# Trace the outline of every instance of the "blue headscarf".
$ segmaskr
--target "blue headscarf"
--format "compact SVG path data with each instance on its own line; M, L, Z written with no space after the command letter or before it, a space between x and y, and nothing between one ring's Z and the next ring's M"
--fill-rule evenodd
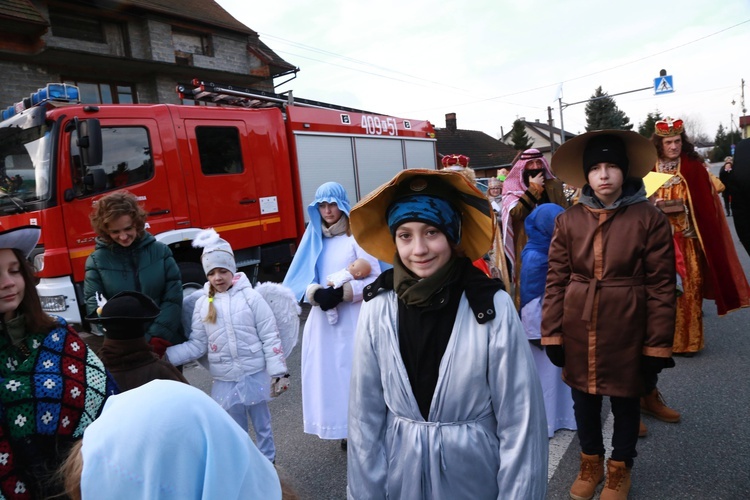
M546 283L546 278L548 266L548 256L551 240L554 230L556 217L565 210L560 206L553 203L546 203L539 206L533 210L525 220L525 225L528 241L522 252L521 275L521 308L535 298L543 295Z
M291 289L298 301L302 299L308 286L316 279L315 273L317 261L323 247L322 234L322 220L318 207L322 203L336 203L338 208L349 218L350 206L346 191L341 184L334 182L328 182L321 185L316 191L314 200L307 208L309 223L302 238L298 249L282 284Z
M461 216L451 203L439 197L428 195L411 195L395 201L389 208L386 217L392 236L400 225L409 222L421 222L429 224L439 229L446 236L448 240L456 244L460 243L461 237Z

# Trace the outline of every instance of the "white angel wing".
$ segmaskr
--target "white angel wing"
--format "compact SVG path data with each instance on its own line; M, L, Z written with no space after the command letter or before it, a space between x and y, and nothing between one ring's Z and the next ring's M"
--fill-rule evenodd
M285 358L289 358L298 341L300 325L300 317L301 309L291 289L278 283L270 282L257 283L254 288L264 299L268 303L272 310L277 324Z

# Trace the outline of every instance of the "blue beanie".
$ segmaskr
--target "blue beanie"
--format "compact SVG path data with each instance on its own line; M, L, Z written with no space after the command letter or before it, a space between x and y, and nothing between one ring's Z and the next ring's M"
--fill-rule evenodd
M418 194L404 197L397 200L389 207L386 213L387 224L393 237L398 227L406 222L421 222L434 226L444 234L450 242L457 244L461 241L461 215L451 203L439 197L425 194Z

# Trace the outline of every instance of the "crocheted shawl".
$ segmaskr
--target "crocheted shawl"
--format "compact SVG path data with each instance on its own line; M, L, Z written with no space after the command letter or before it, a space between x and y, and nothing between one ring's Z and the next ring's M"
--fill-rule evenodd
M49 332L29 335L21 344L14 346L7 337L0 337L0 495L5 498L30 499L34 497L33 482L24 477L24 472L16 468L13 447L22 445L19 440L33 436L63 436L72 440L82 437L85 428L97 418L108 396L116 393L116 383L106 371L102 363L77 334L62 318L56 318L58 326Z

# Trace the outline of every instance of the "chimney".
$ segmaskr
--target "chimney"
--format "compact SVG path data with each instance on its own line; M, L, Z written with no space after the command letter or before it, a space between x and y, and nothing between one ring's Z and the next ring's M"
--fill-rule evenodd
M446 127L449 131L454 132L457 130L457 124L456 113L448 113L445 115Z

